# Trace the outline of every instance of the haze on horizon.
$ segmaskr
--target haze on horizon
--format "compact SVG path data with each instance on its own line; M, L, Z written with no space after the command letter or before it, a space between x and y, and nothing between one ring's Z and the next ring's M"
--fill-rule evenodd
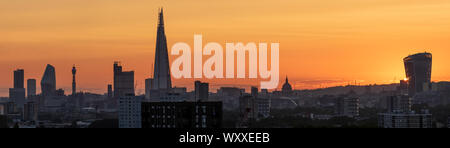
M433 54L432 82L450 80L450 57L450 45L448 41L450 35L450 1L446 0L425 1L421 0L323 0L319 1L307 0L287 0L281 1L269 0L247 1L232 0L226 1L194 0L187 1L173 0L129 0L125 1L113 0L41 0L37 1L21 0L0 0L0 96L7 96L8 89L13 85L13 70L20 68L25 70L25 79L34 78L38 80L38 89L46 64L55 65L57 78L57 87L66 89L66 93L70 93L71 81L71 66L76 63L78 69L77 78L78 90L99 93L106 93L106 85L112 83L113 75L112 65L114 61L121 61L125 70L134 70L138 89L143 94L144 80L151 76L151 66L154 60L158 8L164 7L165 27L169 50L175 42L185 42L192 46L194 34L202 34L204 42L218 42L224 46L226 42L280 42L280 87L286 75L295 89L304 89L343 85L353 82L360 84L380 84L395 83L405 77L402 59L410 54L427 51ZM246 80L206 80L214 85L243 86L257 85L260 81ZM192 88L193 80L173 80L173 86Z

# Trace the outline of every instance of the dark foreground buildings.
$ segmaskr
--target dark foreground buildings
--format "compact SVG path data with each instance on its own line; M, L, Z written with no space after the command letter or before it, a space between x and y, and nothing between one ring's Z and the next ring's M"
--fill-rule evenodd
M342 95L335 99L335 112L336 116L343 116L352 118L357 117L359 116L360 100L358 96L357 98L356 92L352 91L345 95Z
M428 110L423 110L419 113L412 111L411 106L411 98L407 95L394 95L386 98L386 105L388 109L386 113L378 113L378 127L383 128L433 128L432 121L432 116Z
M142 128L220 128L222 123L222 102L142 102L142 107L141 105L142 113L141 111L142 119Z
M0 115L0 128L9 128L7 118L8 117L4 115Z
M423 112L418 114L416 113L382 113L378 114L378 124L379 128L433 128L432 119L432 115L426 111Z
M196 101L201 100L208 100L209 94L209 83L203 83L199 81L195 81L195 99Z

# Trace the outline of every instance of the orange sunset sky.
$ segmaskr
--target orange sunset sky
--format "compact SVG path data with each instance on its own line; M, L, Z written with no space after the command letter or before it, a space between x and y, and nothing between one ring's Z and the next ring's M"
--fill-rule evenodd
M158 8L164 6L165 26L169 50L175 42L186 42L193 48L193 34L202 34L204 42L217 42L225 46L225 42L280 42L280 81L287 75L295 89L306 89L342 85L352 82L363 84L382 84L393 83L405 77L402 59L412 53L428 51L433 54L432 81L450 81L450 1L446 0L261 0L83 0L0 0L0 96L7 96L9 88L13 86L13 70L19 68L25 69L25 79L34 78L38 80L38 89L46 64L51 64L56 67L57 87L65 89L70 94L71 80L71 68L74 63L78 66L77 80L78 90L99 93L105 93L107 84L112 84L113 71L112 67L113 61L121 61L125 70L134 70L139 95L143 93L144 79L151 75L151 66L154 60ZM207 80L213 87L232 84L244 86L258 85L260 81L220 80ZM173 80L174 86L192 88L193 80ZM177 58L171 55L170 60Z

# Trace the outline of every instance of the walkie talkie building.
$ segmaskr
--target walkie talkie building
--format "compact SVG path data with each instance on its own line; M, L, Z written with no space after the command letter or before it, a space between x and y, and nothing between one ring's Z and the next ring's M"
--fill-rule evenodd
M408 79L408 94L412 96L416 94L416 93L423 92L426 87L430 88L431 82L432 58L432 54L430 53L425 52L423 53L418 53L404 58L404 61L406 76Z

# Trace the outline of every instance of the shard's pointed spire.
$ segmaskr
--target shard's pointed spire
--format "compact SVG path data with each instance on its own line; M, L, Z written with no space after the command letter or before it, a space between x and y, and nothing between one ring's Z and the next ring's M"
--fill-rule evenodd
M159 15L159 26L164 26L164 22L163 13L163 8L160 8Z
M286 83L288 83L288 76L286 74Z

